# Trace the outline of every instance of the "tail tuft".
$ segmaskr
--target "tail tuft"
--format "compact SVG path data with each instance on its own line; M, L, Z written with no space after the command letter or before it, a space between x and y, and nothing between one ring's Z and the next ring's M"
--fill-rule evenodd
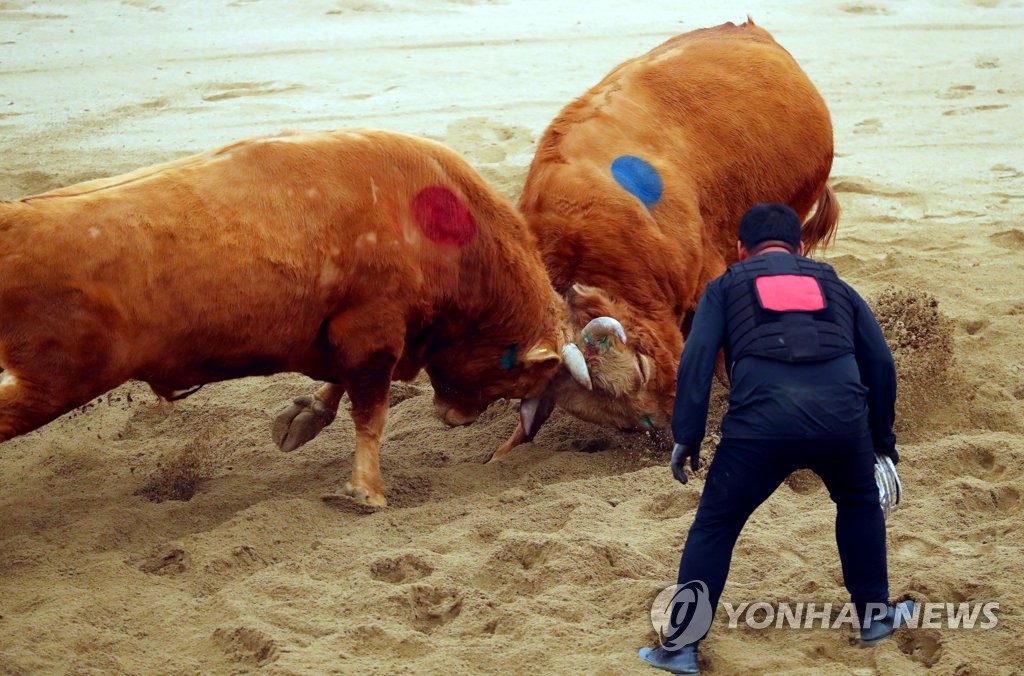
M819 246L826 250L834 238L840 214L840 206L830 186L826 184L819 197L814 215L802 227L802 240L806 255L810 255Z

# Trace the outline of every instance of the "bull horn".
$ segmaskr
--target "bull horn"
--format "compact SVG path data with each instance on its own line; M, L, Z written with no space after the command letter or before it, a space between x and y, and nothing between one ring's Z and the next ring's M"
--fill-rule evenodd
M554 400L550 393L546 391L537 397L522 400L520 408L520 422L524 435L523 441L531 441L539 429L550 416L554 408Z
M575 343L568 343L564 345L562 352L563 360L572 376L577 382L588 390L593 390L593 385L585 359L579 348Z
M627 337L624 329L620 322L612 317L603 316L592 319L583 329L581 335L586 337L591 335L603 337L614 333L624 344L627 342Z

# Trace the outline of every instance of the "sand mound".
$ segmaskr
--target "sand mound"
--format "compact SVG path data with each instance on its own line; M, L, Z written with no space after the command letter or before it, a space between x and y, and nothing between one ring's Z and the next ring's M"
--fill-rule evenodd
M953 322L940 311L938 299L928 292L889 287L868 300L893 354L897 370L897 435L904 441L913 441L927 435L932 419L956 414L956 406L950 403L964 396L965 385L953 370L954 362Z

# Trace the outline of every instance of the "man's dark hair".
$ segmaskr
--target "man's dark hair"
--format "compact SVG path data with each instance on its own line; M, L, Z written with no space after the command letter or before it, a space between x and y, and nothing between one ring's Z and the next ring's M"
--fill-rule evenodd
M787 246L794 253L798 250L801 240L801 225L798 215L788 206L776 203L760 203L748 210L741 219L738 234L739 240L750 253L755 253L761 243L770 241Z

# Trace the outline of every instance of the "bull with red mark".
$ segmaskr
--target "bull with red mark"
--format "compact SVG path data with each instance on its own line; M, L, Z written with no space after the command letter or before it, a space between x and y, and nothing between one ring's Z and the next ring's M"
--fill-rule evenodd
M316 396L303 399L274 428L279 444L290 450L333 415L343 392L349 393L356 430L355 460L346 493L373 506L386 505L378 453L392 379L411 379L424 367L434 384L436 410L448 423L469 423L494 399L538 396L561 363L563 304L551 288L531 235L519 214L455 153L433 142L386 132L343 130L256 138L155 167L0 204L0 442L35 429L130 379L146 381L163 398L174 399L203 383L293 370L329 383Z
M775 202L789 205L804 220L803 239L805 250L829 243L840 211L827 182L833 159L832 127L825 102L792 56L751 20L739 26L729 23L676 36L644 55L620 64L594 88L564 108L543 134L518 205L535 237L553 286L566 297L573 341L565 346L566 368L539 402L531 403L511 438L492 455L495 459L533 437L555 404L584 420L625 430L666 429L670 425L686 317L694 308L706 284L735 262L737 227L742 216L754 203Z

